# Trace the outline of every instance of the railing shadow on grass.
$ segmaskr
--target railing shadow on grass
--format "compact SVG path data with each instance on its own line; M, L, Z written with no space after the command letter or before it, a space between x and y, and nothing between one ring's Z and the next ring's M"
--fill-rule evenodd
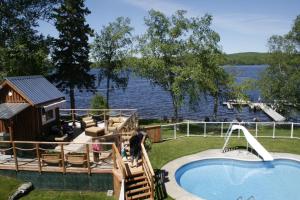
M156 169L154 170L155 174L155 199L157 200L161 200L169 198L166 190L165 183L169 181L168 174L168 172L164 170L158 169Z

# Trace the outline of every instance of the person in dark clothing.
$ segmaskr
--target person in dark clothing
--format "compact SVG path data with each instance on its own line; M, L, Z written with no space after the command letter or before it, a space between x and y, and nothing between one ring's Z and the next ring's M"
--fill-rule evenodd
M129 141L130 145L130 152L132 165L133 165L135 160L136 160L136 166L138 166L138 161L141 155L141 144L144 136L141 132L139 128L137 132L134 136L131 137Z

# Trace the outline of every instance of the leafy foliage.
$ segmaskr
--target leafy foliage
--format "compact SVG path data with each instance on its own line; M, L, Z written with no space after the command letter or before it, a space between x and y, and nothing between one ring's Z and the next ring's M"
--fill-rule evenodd
M94 109L103 109L107 108L107 103L103 97L104 96L99 95L101 94L96 94L91 100L91 108Z
M265 99L271 101L276 100L278 107L283 108L284 103L291 103L295 105L299 106L300 98L300 50L299 52L300 42L299 38L300 32L300 16L298 16L295 21L291 31L287 34L282 36L275 35L270 38L268 42L269 50L271 55L271 59L269 61L269 66L262 75L259 82L259 86Z
M266 64L268 63L269 55L268 53L249 52L242 52L244 53L239 53L229 54L225 55L225 59L222 61L222 65L257 65Z
M76 87L80 89L85 88L89 89L94 88L94 76L89 73L90 67L88 37L92 35L92 30L86 22L85 16L91 12L84 6L84 0L72 1L74 0L64 0L63 4L56 10L54 16L56 20L55 25L59 33L59 38L55 40L55 48L53 57L53 61L55 65L55 72L51 76L54 81L58 83L58 87L64 90L69 90L71 107L73 109L75 108L74 89Z
M132 43L131 31L134 29L130 26L130 22L129 18L118 17L115 21L110 23L102 28L100 34L96 34L95 40L92 45L92 57L96 63L95 65L100 68L98 76L99 84L106 77L106 96L107 106L109 106L109 94L111 89L118 88L125 88L128 83L128 73L124 68L126 63L126 59L129 54L129 48Z
M210 28L212 20L212 16L206 15L201 18L186 18L186 11L180 10L170 17L165 16L163 13L153 10L149 10L149 17L145 18L145 23L147 27L146 33L139 37L139 43L137 51L141 54L142 58L138 60L136 64L138 73L147 78L154 84L158 85L168 92L172 100L174 112L174 117L177 121L178 115L178 111L187 98L191 107L195 107L203 95L209 93L217 96L221 93L220 86L226 87L228 82L228 77L223 69L219 68L219 63L222 58L222 54L218 43L220 39L219 35Z
M51 66L48 58L50 46L51 38L46 38L38 33L35 29L38 25L38 20L51 20L51 12L60 0L29 0L25 1L19 0L3 0L0 4L0 19L1 23L0 26L0 72L1 76L11 75L9 76L25 75L40 74L47 75Z

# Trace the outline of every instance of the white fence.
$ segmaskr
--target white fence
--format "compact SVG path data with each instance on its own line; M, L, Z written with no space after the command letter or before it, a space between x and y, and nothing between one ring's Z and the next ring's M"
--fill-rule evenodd
M175 139L179 137L199 136L206 137L224 137L229 127L233 122L207 122L187 121L171 124L160 125L161 131L161 140ZM233 123L245 126L253 136L258 137L281 138L291 138L300 139L300 123L286 122L235 122ZM243 134L240 133L240 131L234 131L231 137L243 137Z

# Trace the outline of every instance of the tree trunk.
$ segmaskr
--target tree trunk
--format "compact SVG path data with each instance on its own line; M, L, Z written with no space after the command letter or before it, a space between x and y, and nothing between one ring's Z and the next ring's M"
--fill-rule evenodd
M173 115L175 122L178 122L178 111L177 102L175 96L171 90L170 92L172 100L173 107L174 115Z
M219 99L217 94L215 97L214 95L214 105L213 112L214 112L213 115L215 121L217 119L218 105L218 101Z
M70 94L69 92L70 99L70 103L71 109L75 109L75 102L74 91L74 87L70 87Z
M107 110L109 107L109 94L110 90L109 92L110 86L110 76L108 76L107 79L107 86L106 95L106 99L107 103L106 106Z

